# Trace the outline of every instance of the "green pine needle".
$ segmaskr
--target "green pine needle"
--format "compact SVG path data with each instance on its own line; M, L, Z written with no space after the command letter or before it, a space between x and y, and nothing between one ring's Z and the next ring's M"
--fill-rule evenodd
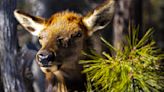
M160 79L164 79L161 75L160 77L156 72L159 70L159 65L157 61L161 60L164 56L160 51L155 45L155 41L152 40L151 36L154 30L150 29L149 29L143 37L139 40L137 39L138 37L138 28L132 30L132 34L127 37L128 43L129 44L124 46L122 51L116 49L104 39L102 37L101 40L108 46L109 50L113 51L117 55L113 56L105 52L102 53L103 56L98 55L93 52L90 55L84 52L82 53L92 59L90 60L81 60L79 64L83 64L84 68L83 74L84 73L86 73L87 77L87 91L90 92L94 91L99 92L138 92L142 91L147 92L159 92L160 89L164 86L163 82L159 82Z

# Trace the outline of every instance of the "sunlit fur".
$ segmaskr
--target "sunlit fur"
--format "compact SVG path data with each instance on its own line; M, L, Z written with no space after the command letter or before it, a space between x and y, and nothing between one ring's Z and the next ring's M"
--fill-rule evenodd
M42 48L40 49L49 49L51 51L55 51L57 48L55 40L58 37L62 38L66 41L70 39L73 34L79 31L80 31L84 30L80 27L82 26L81 19L82 19L81 15L71 12L65 11L66 12L62 12L55 14L49 19L47 21L45 24L45 28L40 32L39 36L41 45L42 45Z
M47 91L50 92L62 92L73 91L77 90L81 92L81 91L85 91L85 76L80 72L83 70L82 65L79 64L79 60L84 58L84 56L80 53L83 51L90 49L99 50L100 50L100 48L97 42L99 42L98 41L93 34L95 32L100 29L102 29L111 21L114 11L114 7L113 0L107 0L107 2L102 5L89 13L85 16L80 16L82 15L69 11L65 11L56 13L49 18L50 19L45 19L38 17L32 16L23 12L16 10L15 9L14 14L16 18L24 28L34 35L39 37L39 41L41 45L41 47L36 56L36 60L41 69L45 74L48 84ZM39 57L40 53L46 53L49 52L53 52L54 56L55 56L54 61L53 61L47 63L52 63L52 66L44 67L43 66L39 61ZM59 66L60 63L60 68ZM95 48L96 45L96 49Z
M82 16L73 12L65 11L64 12L60 12L53 15L50 19L46 20L45 24L45 28L39 33L39 40L42 47L41 48L38 53L44 50L54 52L58 55L55 62L54 60L54 67L56 62L60 62L62 63L62 67L61 65L60 69L54 68L57 70L52 70L52 68L41 68L46 75L50 77L49 71L56 75L56 77L58 81L58 86L59 86L63 87L65 84L63 74L68 77L69 80L75 79L76 80L81 80L82 82L81 77L82 79L80 72L82 68L77 66L79 66L78 62L80 58L79 58L81 50L83 49L83 43L85 34L85 31L87 31L82 23ZM66 44L68 44L68 41L72 40L73 41L71 45L66 48L61 46L61 47L57 45L57 39L59 39L60 38L64 40L62 41ZM81 32L82 33L82 37L72 38L77 32ZM57 90L63 90L63 88L57 87ZM64 88L66 89L66 85ZM71 73L68 72L72 71L71 72ZM71 76L74 75L73 77ZM64 69L64 73L63 71ZM70 76L72 77L69 77Z

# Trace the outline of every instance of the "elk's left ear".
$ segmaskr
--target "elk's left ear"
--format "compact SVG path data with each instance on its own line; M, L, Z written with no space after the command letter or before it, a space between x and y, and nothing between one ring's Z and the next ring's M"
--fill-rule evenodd
M19 10L15 10L14 13L15 16L19 23L28 31L33 35L38 36L41 31L45 28L45 25L44 25L46 21L45 19L35 16L30 15Z
M114 11L115 1L113 0L107 0L104 4L100 5L101 6L97 8L91 12L90 12L85 16L84 16L83 20L82 20L84 24L87 28L89 30L88 35L92 35L95 31L102 29L108 25L111 21L113 17L114 13Z

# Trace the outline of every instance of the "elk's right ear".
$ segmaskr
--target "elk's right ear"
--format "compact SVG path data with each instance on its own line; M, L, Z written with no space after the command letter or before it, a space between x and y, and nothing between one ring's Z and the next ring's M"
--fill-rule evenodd
M45 22L45 19L44 19L37 17L32 16L21 11L17 10L16 11L15 9L14 14L19 23L28 31L32 34L36 36L38 36L40 32L41 31L45 28L45 24L44 26Z

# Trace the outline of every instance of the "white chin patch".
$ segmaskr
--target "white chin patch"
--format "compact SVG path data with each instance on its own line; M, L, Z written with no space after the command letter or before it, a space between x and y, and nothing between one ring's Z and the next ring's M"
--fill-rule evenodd
M58 69L56 65L49 67L40 67L43 72L49 72L47 71L54 72L58 70Z

